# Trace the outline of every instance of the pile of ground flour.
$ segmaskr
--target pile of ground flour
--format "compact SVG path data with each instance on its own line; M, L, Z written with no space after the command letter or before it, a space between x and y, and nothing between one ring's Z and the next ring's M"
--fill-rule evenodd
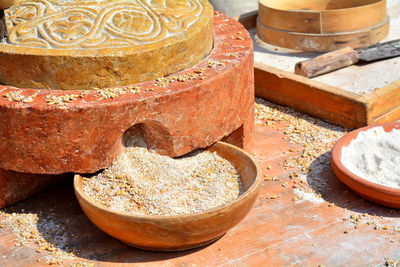
M344 166L350 171L358 176L375 183L396 188L400 188L400 129L395 129L386 133L382 127L376 127L366 131L360 132L357 137L347 147L343 147L342 150L341 159Z
M148 215L173 215L195 213L226 205L236 199L244 190L239 174L231 163L214 152L200 150L179 158L172 158L149 152L146 148L136 147L130 147L116 159L111 167L90 178L84 178L84 191L96 202L117 211L125 211L133 214Z

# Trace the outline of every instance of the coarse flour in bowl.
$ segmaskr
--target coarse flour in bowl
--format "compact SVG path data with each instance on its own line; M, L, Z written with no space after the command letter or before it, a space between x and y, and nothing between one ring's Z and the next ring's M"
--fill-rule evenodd
M394 129L387 133L382 127L375 127L365 131L360 131L356 139L355 139L346 147L342 147L341 157L341 161L346 168L354 174L371 182L394 188L400 188L400 129Z

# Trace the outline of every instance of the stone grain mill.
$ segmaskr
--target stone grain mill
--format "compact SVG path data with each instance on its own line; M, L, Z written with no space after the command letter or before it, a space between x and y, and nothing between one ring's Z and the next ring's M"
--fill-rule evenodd
M222 139L248 149L252 144L254 91L252 42L246 30L237 22L213 11L207 0L81 0L77 1L59 0L42 0L34 1L20 0L4 12L9 36L0 43L0 150L0 207L20 201L69 173L92 173L109 166L118 154L140 136L144 138L150 150L170 156L180 156L198 148L204 148Z

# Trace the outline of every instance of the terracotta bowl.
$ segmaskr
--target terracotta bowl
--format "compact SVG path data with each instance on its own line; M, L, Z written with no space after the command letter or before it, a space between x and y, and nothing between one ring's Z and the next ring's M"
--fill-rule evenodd
M378 127L382 126L386 132L390 132L393 129L400 129L400 121L395 123L383 124L381 125L365 127L351 132L342 137L335 145L332 151L332 156L331 161L334 172L339 179L357 193L361 196L369 200L377 203L383 205L395 208L400 208L400 189L385 186L371 182L350 172L343 164L341 161L342 148L348 146L352 140L356 138L359 132L368 130L374 127Z
M129 245L146 250L161 251L179 251L194 248L205 245L219 238L243 219L248 213L256 200L261 179L261 173L259 168L251 156L242 150L227 143L219 142L209 148L209 151L215 151L222 157L232 162L239 173L246 191L234 201L227 205L202 212L184 215L161 216L134 215L124 212L116 212L96 203L83 192L82 183L82 176L76 175L74 181L75 192L79 202L84 212L93 223L103 231Z

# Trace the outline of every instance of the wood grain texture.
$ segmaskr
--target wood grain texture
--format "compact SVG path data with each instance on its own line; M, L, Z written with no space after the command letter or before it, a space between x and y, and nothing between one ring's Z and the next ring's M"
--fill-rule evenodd
M379 118L384 114L392 112L400 107L400 81L396 81L383 88L377 88L376 92L363 97L359 100L366 103L368 107L368 111L367 115L370 122L375 121Z
M383 113L380 117L373 119L375 120L370 121L369 125L375 125L384 123L388 123L400 120L400 106L398 106L398 107L384 114Z
M198 249L183 252L161 253L147 252L130 247L106 235L93 225L82 212L73 193L72 183L66 183L53 188L47 192L17 206L10 212L23 213L41 211L45 214L53 212L59 217L65 219L69 234L73 234L72 243L79 250L77 262L92 262L97 267L130 266L254 266L316 266L320 265L331 266L374 266L385 262L385 258L394 259L400 254L399 235L392 230L375 230L373 225L362 224L359 229L354 229L354 225L347 221L351 214L367 213L382 217L379 222L384 226L400 225L400 210L387 209L363 200L352 192L337 179L329 168L321 173L322 181L329 183L329 189L324 196L325 203L317 204L307 201L292 201L295 196L291 187L283 187L281 183L294 181L288 177L293 170L282 168L283 161L291 158L301 152L301 146L289 143L284 134L287 124L273 126L258 125L256 129L256 147L254 151L264 172L271 177L278 177L280 181L263 181L258 199L254 208L244 220L220 239L208 246ZM16 247L14 241L15 236L10 229L2 228L0 234L0 266L11 267L43 266L43 259L48 252L37 253L33 247ZM266 198L274 194L282 197L272 200ZM63 266L70 266L73 262L65 262ZM300 152L287 152L291 148ZM333 207L328 207L328 203L336 203Z
M357 51L349 47L348 47L331 52L322 55L308 60L296 63L295 68L295 73L302 76L310 78L314 77L334 71L354 64L358 62L359 60Z
M386 19L387 15L386 4L386 0L382 0L368 5L359 6L355 2L353 8L349 8L334 10L324 10L320 12L321 20L321 33L327 34L328 33L346 32L357 31L361 29L371 28L382 23ZM351 3L357 1L345 0Z
M376 26L369 28L353 32L349 32L330 34L313 34L282 31L267 27L258 20L257 25L257 35L264 41L271 44L282 47L302 51L330 51L335 50L349 46L353 48L358 48L368 46L378 42L386 37L389 31L389 21L388 19Z
M327 121L337 124L352 128L360 127L366 125L366 106L361 102L356 99L360 96L340 89L319 83L298 75L279 70L265 65L255 64L255 73L256 95L280 104L292 107L321 118Z
M345 0L347 1L339 0L304 0L300 1L288 0L260 0L260 3L265 6L268 6L272 8L285 10L302 11L307 12L311 10L315 10L319 11L352 8L359 6L364 6L374 4L383 0Z
M277 30L293 32L310 33L321 33L321 17L319 12L310 10L308 11L292 11L276 9L267 7L260 4L259 17L261 23L266 26Z
M384 87L376 89L376 92L364 96L344 90L338 87L331 86L302 77L290 72L279 70L266 64L258 63L256 59L255 67L256 85L256 95L264 98L268 100L295 108L336 124L352 128L356 128L368 125L391 122L400 119L400 81L395 82ZM345 113L340 110L345 107L349 108ZM341 100L344 99L343 107L341 107ZM389 25L387 23L385 31L388 30ZM337 3L333 0L332 4ZM330 103L325 105L321 103ZM342 4L346 2L341 1Z
M342 48L347 45L355 48L362 47L378 42L384 38L387 34L386 28L388 20L386 4L386 0L377 0L363 1L357 0L341 1L321 0L317 1L313 0L299 1L286 0L282 1L272 0L261 0L259 10L258 31L260 38L271 44L291 49L307 51L327 51Z
M304 112L308 113L332 123L351 128L357 128L369 125L392 122L400 119L400 81L395 82L383 88L377 88L377 92L364 96L353 93L331 86L291 73L279 70L275 68L262 64L255 63L255 73L256 95L276 103L292 107Z
M317 1L313 0L300 1L286 0L282 1L272 0L261 0L259 8L260 19L263 24L276 30L289 31L301 33L314 33L319 34L330 33L349 32L369 28L382 23L387 18L386 0L375 0L369 1L351 0L343 1L321 0Z

